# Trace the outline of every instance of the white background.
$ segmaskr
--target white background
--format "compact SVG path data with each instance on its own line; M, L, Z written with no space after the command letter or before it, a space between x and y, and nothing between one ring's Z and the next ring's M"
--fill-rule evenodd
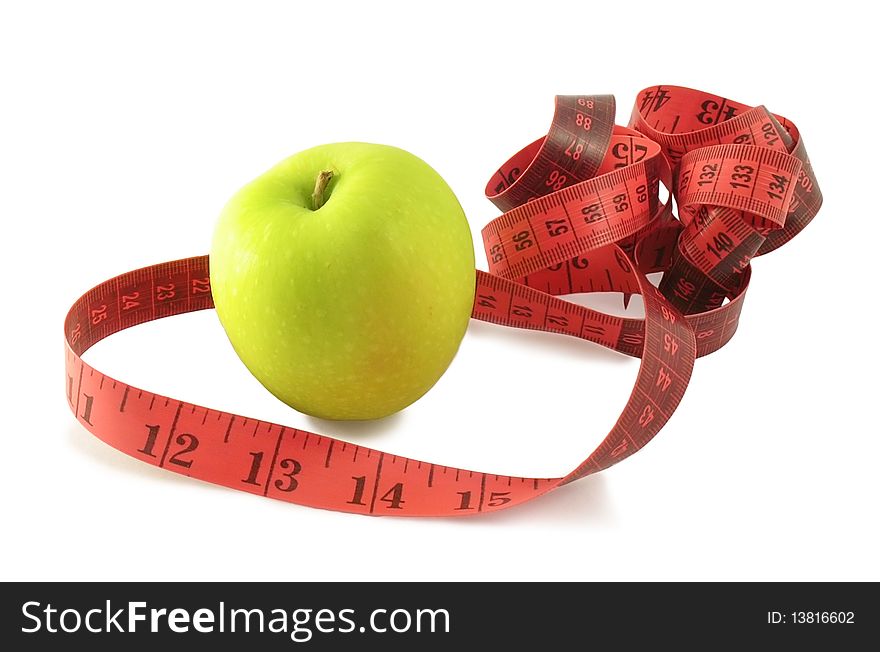
M876 34L861 9L822 11L820 3L603 3L579 2L390 4L333 2L4 3L0 15L0 213L2 221L2 366L0 578L9 579L878 579L878 440L875 271L869 264L878 243L874 141ZM115 274L147 264L206 252L217 213L235 189L287 155L324 141L361 140L395 144L428 160L454 187L470 219L480 268L486 265L478 230L498 213L481 192L494 167L549 127L555 93L615 93L619 122L625 123L637 90L662 82L711 91L790 116L801 128L827 201L815 222L786 247L757 261L739 332L729 346L697 363L691 387L670 423L646 449L624 463L517 509L467 520L367 518L266 500L180 477L130 459L90 436L69 413L63 390L62 322L69 305L87 288ZM421 459L495 472L559 476L574 467L602 439L629 395L638 362L581 341L473 324L448 372L428 395L396 417L368 425L322 422L294 412L267 394L238 361L212 311L146 324L96 345L86 360L113 377L185 400L333 435ZM479 390L493 408L482 411L474 396Z

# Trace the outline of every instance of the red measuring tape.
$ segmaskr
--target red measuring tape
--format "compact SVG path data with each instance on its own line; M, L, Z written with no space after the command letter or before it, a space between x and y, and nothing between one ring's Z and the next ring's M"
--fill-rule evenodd
M498 324L575 336L642 359L634 389L616 424L595 451L566 476L555 478L514 477L437 465L387 453L318 434L191 404L133 387L91 368L80 356L96 342L116 332L155 319L212 307L207 255L164 263L122 274L91 289L74 303L65 320L67 401L79 421L98 438L135 458L192 477L289 502L342 511L378 515L462 515L497 510L525 502L564 484L606 468L639 450L655 436L681 401L696 358L722 347L735 333L750 274L750 259L785 244L815 216L823 199L795 124L766 110L686 88L659 85L639 92L628 128L614 125L615 104L613 96L558 96L550 132L519 151L490 178L485 194L504 213L482 230L490 272L478 271L473 318ZM644 297L644 319L611 316L562 299L558 295L610 290ZM660 182L670 188L679 208L679 219L658 197ZM659 288L652 286L645 274L664 271Z

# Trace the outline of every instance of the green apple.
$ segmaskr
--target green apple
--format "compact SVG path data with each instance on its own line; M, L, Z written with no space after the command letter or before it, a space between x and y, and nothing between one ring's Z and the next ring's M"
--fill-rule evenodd
M276 397L301 412L329 419L371 419L386 416L404 408L426 393L446 370L457 351L468 324L475 291L474 249L468 223L457 198L439 174L418 157L395 147L353 142L318 146L288 158L240 190L224 208L215 230L210 255L210 277L217 314L234 348L251 373Z

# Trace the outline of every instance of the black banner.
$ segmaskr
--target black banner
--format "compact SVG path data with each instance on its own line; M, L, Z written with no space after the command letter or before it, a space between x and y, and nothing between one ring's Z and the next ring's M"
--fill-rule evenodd
M116 650L131 642L161 645L163 650L192 650L218 644L237 644L258 650L391 649L449 649L454 645L525 648L575 644L586 649L598 643L630 647L643 641L714 649L721 644L812 644L844 649L877 636L879 602L875 584L815 583L668 583L567 583L341 583L4 583L0 605L0 641L7 650L67 650L81 645L90 650Z

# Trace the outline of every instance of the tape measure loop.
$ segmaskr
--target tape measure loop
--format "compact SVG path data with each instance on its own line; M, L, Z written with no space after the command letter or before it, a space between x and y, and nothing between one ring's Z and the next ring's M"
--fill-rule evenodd
M548 134L526 146L500 167L487 183L485 196L502 211L507 211L573 184L593 177L604 159L614 127L615 101L612 95L560 95L555 97L555 112Z
M680 207L681 221L688 227L681 232L671 264L659 286L675 305L689 315L720 308L735 292L751 259L779 247L800 232L817 213L822 199L799 132L792 121L772 113L763 106L753 107L718 96L678 86L654 86L639 93L629 125L659 143L673 168L674 192Z

